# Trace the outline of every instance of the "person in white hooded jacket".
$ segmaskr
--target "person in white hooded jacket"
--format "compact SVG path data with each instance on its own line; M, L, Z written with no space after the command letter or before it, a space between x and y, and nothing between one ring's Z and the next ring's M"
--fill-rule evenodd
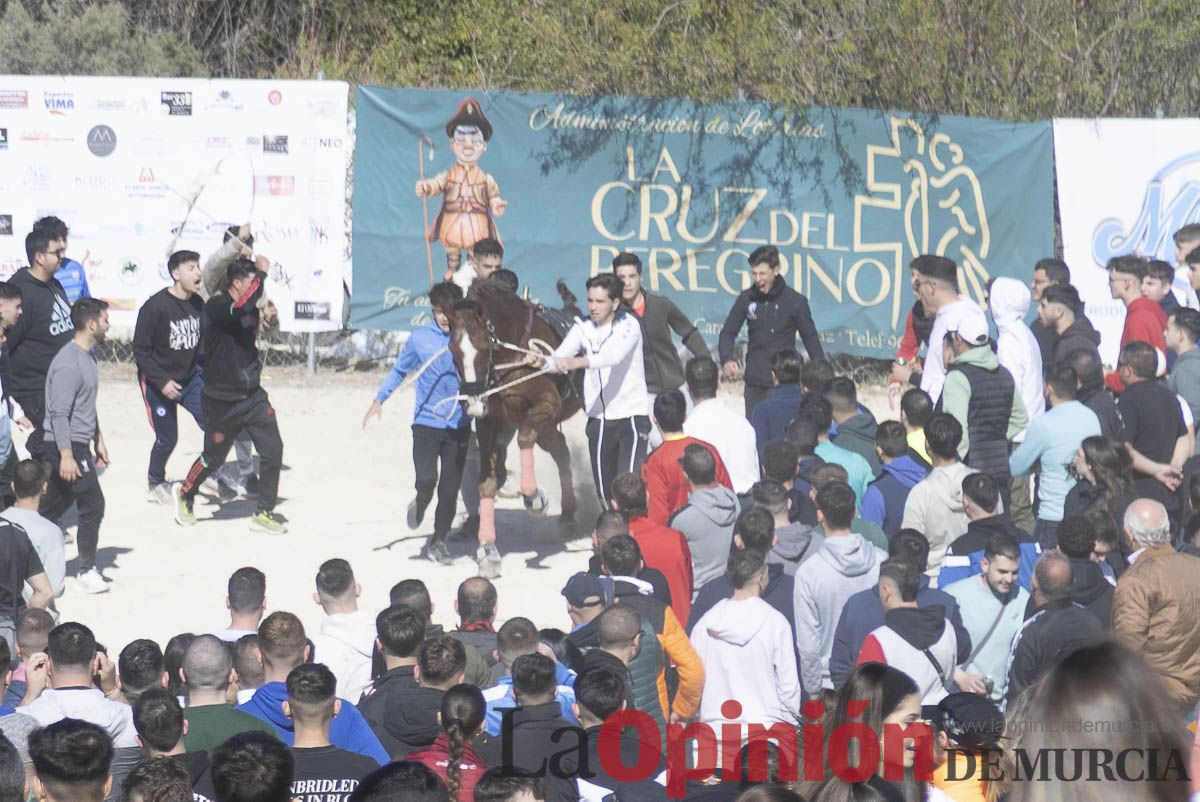
M829 665L837 623L848 599L856 593L873 587L878 579L879 566L887 556L885 552L874 546L861 535L850 530L856 507L855 493L847 483L837 480L826 483L816 494L818 520L823 528L825 540L818 552L799 566L795 574L794 591L794 613L796 644L804 690L810 697L817 696L823 688L833 689Z
M1031 301L1031 290L1022 282L1010 277L999 277L992 282L989 292L989 308L998 331L996 349L998 361L1013 377L1019 394L1024 404L1029 422L1044 412L1043 377L1044 369L1036 338L1024 320L1028 312ZM1020 440L1023 434L1014 439Z
M793 724L799 720L801 692L790 626L785 617L760 598L768 579L767 559L764 551L748 548L731 551L727 565L727 572L734 591L731 597L720 601L700 618L691 635L692 644L706 670L698 720L708 724L732 722L763 724L780 723ZM740 704L740 711L721 710L730 699Z
M325 611L327 617L321 622L320 634L313 638L314 650L313 661L326 665L333 673L337 681L337 697L357 701L371 683L372 654L376 636L376 611L358 609L358 598L361 594L361 587L356 581L352 568L346 560L338 558L328 560L320 566L316 579L314 599Z
M989 293L989 307L998 331L996 350L998 361L1013 377L1017 391L1024 405L1028 422L1032 422L1045 411L1044 384L1044 367L1037 339L1025 321L1032 298L1030 288L1020 281L1009 277L998 277L991 283ZM1034 522L1028 477L1016 476L1012 483L1010 516L1020 527L1032 530ZM1025 437L1027 428L1014 436L1014 442L1021 443Z

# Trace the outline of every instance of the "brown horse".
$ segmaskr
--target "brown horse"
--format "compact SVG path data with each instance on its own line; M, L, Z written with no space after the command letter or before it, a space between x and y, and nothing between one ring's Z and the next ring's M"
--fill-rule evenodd
M556 462L561 486L560 533L565 537L574 537L576 507L569 447L558 425L581 409L582 394L576 377L572 377L575 391L560 395L560 382L564 381L522 363L526 354L506 346L535 350L531 344L540 341L554 348L562 342L559 333L539 315L537 307L492 281L474 281L466 299L445 310L451 326L450 347L460 378L460 392L467 397L467 413L475 418L480 457L480 513L478 562L481 577L499 576L500 558L496 545L494 501L499 486L495 472L499 433L505 426L516 428L521 457L520 489L527 512L538 518L546 513L546 494L539 489L534 471L534 444L546 450ZM574 299L563 296L568 306ZM490 392L513 382L511 387Z

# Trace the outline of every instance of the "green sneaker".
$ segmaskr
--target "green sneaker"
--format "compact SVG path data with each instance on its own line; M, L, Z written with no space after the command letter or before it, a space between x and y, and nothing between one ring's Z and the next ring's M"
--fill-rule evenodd
M176 523L181 526L193 526L198 522L193 510L193 504L191 500L185 499L182 495L182 487L181 483L175 483L171 489L171 494L175 511L174 515Z
M272 512L266 510L257 512L251 520L250 527L251 531L259 531L274 535L281 535L287 533L287 528L279 517Z

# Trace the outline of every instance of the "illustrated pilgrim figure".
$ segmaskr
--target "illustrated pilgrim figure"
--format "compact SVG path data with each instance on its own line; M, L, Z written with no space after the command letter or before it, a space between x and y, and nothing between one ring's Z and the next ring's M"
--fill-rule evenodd
M460 102L453 116L446 124L446 132L457 163L430 179L416 182L415 192L418 197L427 197L439 194L443 196L442 205L427 235L429 242L440 241L445 249L447 261L445 280L452 280L461 263L463 250L470 252L475 243L484 238L500 239L494 220L503 214L508 202L503 200L496 180L479 167L478 162L485 152L494 130L475 98L467 97Z

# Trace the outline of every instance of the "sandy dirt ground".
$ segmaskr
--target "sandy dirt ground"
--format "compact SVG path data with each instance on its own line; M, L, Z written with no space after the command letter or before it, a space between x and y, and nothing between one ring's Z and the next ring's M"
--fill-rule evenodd
M148 637L162 644L180 632L204 633L226 626L225 592L228 576L240 566L255 565L267 575L267 611L286 609L299 615L309 632L317 632L323 613L313 600L315 574L321 562L335 556L349 560L362 587L360 605L374 610L387 605L389 588L402 579L417 577L427 582L433 598L435 622L451 628L456 622L452 604L458 583L476 573L473 548L452 540L453 564L445 567L415 558L432 528L432 504L423 526L414 532L405 525L405 510L414 493L411 449L412 392L397 394L385 405L383 417L364 432L361 423L384 371L305 374L302 368L265 369L263 382L276 409L285 446L278 512L288 521L289 533L277 537L249 531L254 502L243 498L223 505L197 501L198 526L183 529L174 523L171 508L147 502L145 472L153 437L131 366L104 365L100 376L99 415L113 462L100 479L108 503L100 537L98 564L112 583L110 593L90 597L76 592L72 578L58 604L64 619L85 622L114 653L135 637ZM581 537L564 541L557 528L559 490L552 460L538 449L536 473L551 502L547 518L530 519L518 500L497 500L498 545L503 556L502 575L497 581L500 620L526 615L540 627L570 627L560 590L571 573L585 569L591 551L590 530L599 509L588 468L582 414L563 425L573 448ZM168 466L168 478L180 479L200 450L202 437L190 417L182 413L180 442ZM729 385L721 393L730 407L741 409L741 386ZM878 394L869 403L881 420L890 417L885 400ZM75 546L67 545L68 577L74 573ZM515 471L518 464L515 444L508 463Z

